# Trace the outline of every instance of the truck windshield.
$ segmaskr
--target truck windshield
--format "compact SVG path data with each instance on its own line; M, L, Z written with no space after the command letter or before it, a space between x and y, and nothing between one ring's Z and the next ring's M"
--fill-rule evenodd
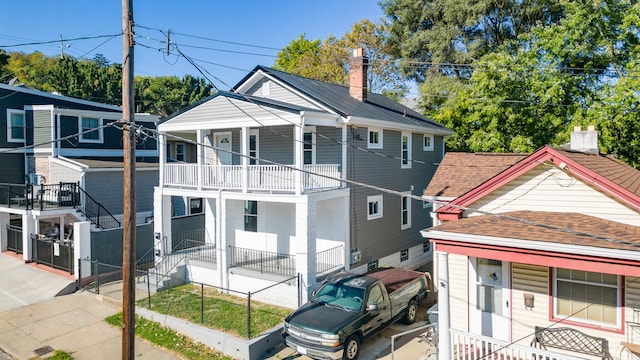
M338 283L327 283L317 291L313 301L325 303L327 305L340 307L350 311L359 311L362 307L365 290L364 288L355 287Z

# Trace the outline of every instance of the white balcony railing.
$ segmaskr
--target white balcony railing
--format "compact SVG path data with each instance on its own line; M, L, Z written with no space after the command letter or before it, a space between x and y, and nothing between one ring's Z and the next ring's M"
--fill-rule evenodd
M512 343L495 339L488 337L453 330L450 330L451 340L451 359L477 360L482 359L504 359L515 360L522 359L571 360L582 359L582 358L536 348L518 343ZM525 339L522 341L530 341L530 339Z
M164 186L186 188L199 188L209 190L226 189L239 190L243 189L243 177L246 172L247 179L247 190L280 191L296 191L296 170L293 166L265 165L248 165L245 171L241 165L202 165L201 178L199 179L198 165L190 163L182 163L178 164L164 164ZM303 191L339 188L341 184L339 180L341 176L338 164L321 164L319 165L304 165L300 178L301 182L300 186Z

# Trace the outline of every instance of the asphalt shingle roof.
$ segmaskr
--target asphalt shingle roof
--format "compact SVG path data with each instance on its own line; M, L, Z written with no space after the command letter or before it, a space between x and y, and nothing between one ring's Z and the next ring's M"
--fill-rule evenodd
M453 197L457 197L475 188L529 155L526 154L502 153L475 153L447 152L439 165L437 170L424 192L425 196Z
M640 227L606 220L578 213L568 213L533 211L515 211L494 216L488 215L465 218L455 221L449 221L427 230L441 231L451 233L546 242L636 251L640 250Z

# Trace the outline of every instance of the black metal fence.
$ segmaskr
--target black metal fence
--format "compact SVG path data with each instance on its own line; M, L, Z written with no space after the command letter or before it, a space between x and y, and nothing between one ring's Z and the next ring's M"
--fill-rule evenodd
M7 249L16 253L21 254L23 253L23 242L22 235L23 237L22 228L14 225L7 225Z
M279 253L229 246L227 255L228 257L229 267L239 267L257 271L264 273L269 273L290 276L296 275L296 268L295 255Z
M176 317L214 329L225 331L230 325L223 323L222 317L237 324L242 322L240 336L245 336L248 340L261 334L256 324L266 316L284 317L290 310L282 308L276 314L273 306L268 306L253 299L255 295L278 286L296 286L299 306L302 300L301 276L298 274L253 292L246 292L194 282L184 278L185 286L155 292L149 280L157 274L152 271L136 270L137 288L146 291L145 297L137 296L137 305L159 313ZM79 259L78 288L100 294L102 288L117 286L122 283L122 267L100 263L96 261L87 259ZM224 316L220 313L221 309L226 309ZM233 320L234 316L242 316L242 318ZM83 272L82 268L89 269L88 273Z
M35 235L31 235L33 251L32 258L34 262L47 265L57 269L68 271L70 274L74 274L74 252L73 241L61 241L57 239L45 238Z
M316 271L318 274L344 266L344 257L345 257L343 244L336 247L319 252L316 255Z

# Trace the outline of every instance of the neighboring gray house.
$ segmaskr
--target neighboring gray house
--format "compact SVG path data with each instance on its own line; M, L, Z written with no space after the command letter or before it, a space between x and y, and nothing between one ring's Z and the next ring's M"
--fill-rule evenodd
M70 240L74 223L78 221L91 221L95 230L116 227L123 214L123 167L122 132L117 126L110 126L121 119L121 109L116 106L62 96L18 86L0 84L0 172L0 251L9 250L22 253L25 261L34 261L32 240L34 236L52 237L61 240ZM153 186L158 185L158 161L157 140L152 136L140 136L136 146L138 194L137 210L142 221L151 214L153 203ZM147 114L136 114L135 120L140 126L154 130L158 117Z
M368 92L366 88L367 59L359 48L351 60L350 87L317 81L261 66L256 67L229 92L220 92L159 122L160 144L160 184L155 193L155 232L161 240L156 245L160 258L177 245L171 230L171 205L177 197L186 198L187 207L201 208L205 214L205 241L216 249L216 265L198 280L238 290L249 291L299 273L307 290L313 286L321 274L342 269L365 271L368 267L389 266L415 268L431 261L432 255L428 242L420 236L420 230L431 226L430 207L407 196L420 197L444 155L444 137L452 131L385 96ZM181 162L167 161L167 157L174 159L177 142L186 144ZM280 293L283 303L292 298ZM191 277L199 272L191 268Z

